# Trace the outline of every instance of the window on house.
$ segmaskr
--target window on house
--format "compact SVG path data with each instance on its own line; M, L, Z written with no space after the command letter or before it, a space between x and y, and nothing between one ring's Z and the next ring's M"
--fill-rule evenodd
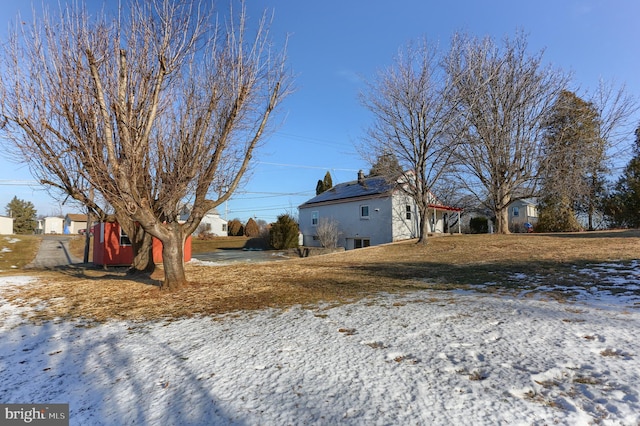
M227 225L228 224L224 223L222 225L222 230L223 232L227 232Z
M519 208L517 207L513 207L513 216L515 217L519 216Z
M318 211L313 211L312 214L311 222L312 226L316 226L318 225L319 213Z
M368 219L369 217L369 206L367 205L361 205L360 208L360 218L363 219Z
M354 239L354 248L356 249L370 246L370 239Z
M406 205L406 218L407 220L411 220L411 207L410 205Z
M131 246L131 242L129 238L125 232L120 227L120 234L119 238L120 242L120 246Z

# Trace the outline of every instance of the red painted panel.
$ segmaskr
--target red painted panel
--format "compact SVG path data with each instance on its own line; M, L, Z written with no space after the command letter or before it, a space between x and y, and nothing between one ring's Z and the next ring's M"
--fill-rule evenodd
M106 265L110 266L121 265L131 265L133 258L133 248L129 245L120 245L120 227L118 223L100 223L92 227L94 241L93 246L93 263L97 265ZM162 263L162 243L153 237L153 258L155 263ZM184 261L187 262L192 258L191 241L190 235L185 242L184 253Z

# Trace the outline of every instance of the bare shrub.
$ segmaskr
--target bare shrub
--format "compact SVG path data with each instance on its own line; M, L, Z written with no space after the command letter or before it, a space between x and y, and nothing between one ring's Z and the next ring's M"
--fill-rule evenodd
M339 229L338 222L334 219L320 218L316 229L316 233L322 247L327 248L336 248L337 246L339 235Z

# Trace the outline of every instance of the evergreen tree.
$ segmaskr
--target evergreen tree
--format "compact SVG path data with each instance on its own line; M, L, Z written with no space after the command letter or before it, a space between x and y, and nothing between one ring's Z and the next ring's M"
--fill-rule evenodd
M244 228L244 235L251 238L258 237L260 234L260 228L256 221L252 218L249 218Z
M540 219L538 223L538 229L551 232L572 231L581 229L576 217L577 210L589 214L590 229L592 229L591 217L596 209L598 197L601 193L604 169L605 144L599 133L600 115L593 105L583 100L572 92L562 91L558 98L547 121L543 150L545 156L542 177L542 189L540 199Z
M394 154L390 152L386 152L378 156L375 164L373 164L371 170L370 168L369 176L386 176L392 178L396 178L402 175L402 169L399 163L398 159Z
M332 188L333 186L332 179L331 175L329 171L327 171L323 180L324 191L326 191Z
M640 227L640 126L635 130L636 137L633 157L628 163L610 195L605 202L605 213L613 227L627 227L636 228Z
M7 205L6 210L7 215L14 218L14 234L29 234L33 233L36 227L36 210L33 204L30 202L19 199L15 196Z
M318 180L316 187L316 195L318 195L332 188L333 186L332 182L332 178L329 171L327 171L323 180Z
M298 247L298 241L299 229L298 224L294 218L288 214L284 214L277 217L277 221L271 226L270 233L270 243L273 248L279 250Z

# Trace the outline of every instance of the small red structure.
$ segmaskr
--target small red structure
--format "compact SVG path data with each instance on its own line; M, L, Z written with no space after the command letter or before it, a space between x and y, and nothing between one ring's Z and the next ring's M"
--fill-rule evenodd
M133 261L133 250L129 239L117 222L103 222L95 225L91 228L93 233L93 263L97 265L119 266L130 265ZM162 242L153 237L153 261L157 263L162 263ZM189 236L185 242L184 253L184 262L191 260L191 236Z

